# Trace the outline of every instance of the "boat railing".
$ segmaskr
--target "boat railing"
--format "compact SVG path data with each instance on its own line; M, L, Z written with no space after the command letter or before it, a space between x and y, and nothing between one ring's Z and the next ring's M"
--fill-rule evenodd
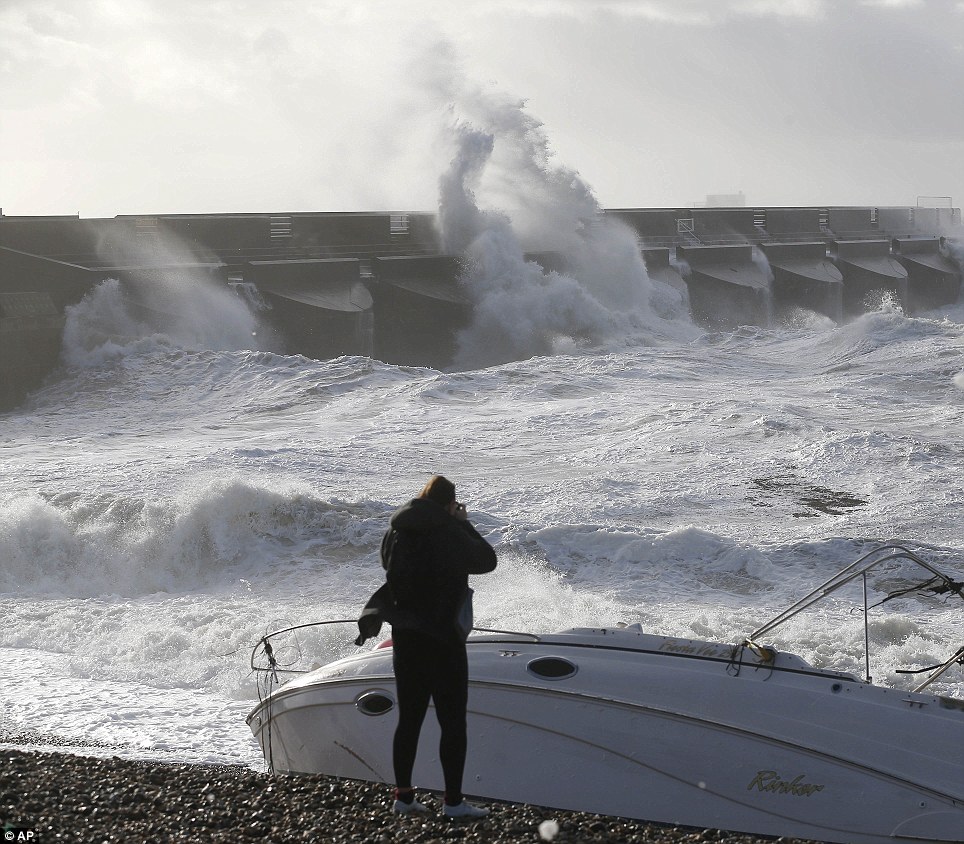
M865 678L867 683L873 682L870 671L870 645L867 576L873 569L895 560L906 560L929 572L931 576L927 581L897 594L904 594L914 591L929 591L935 594L948 593L956 594L964 600L964 582L955 581L903 545L887 544L874 549L843 569L788 608L749 635L743 644L752 647L758 647L761 638L800 613L823 600L847 585L859 580L863 589L864 643ZM934 672L922 683L912 690L916 692L928 686L955 664L964 665L964 646L941 665L921 670Z
M269 673L276 678L278 673L308 673L311 669L306 669L283 667L279 665L272 640L285 634L309 628L340 624L357 624L356 620L346 619L338 619L310 622L291 626L270 632L261 637L252 650L250 660L250 667L252 671ZM268 664L255 664L260 654L264 657Z
M277 680L277 674L300 674L309 673L314 668L298 668L281 665L275 652L276 645L272 641L287 634L304 629L342 624L356 625L358 621L349 619L337 619L311 622L291 626L270 632L261 637L252 650L249 663L252 671L270 674ZM536 634L518 631L473 627L471 633L482 633L524 638L539 643L542 637ZM259 658L263 658L263 662L259 662ZM385 646L383 641L379 646Z
M512 631L497 629L473 627L471 633L485 633L518 637L523 637L537 643L542 641L542 637L533 633L517 631Z

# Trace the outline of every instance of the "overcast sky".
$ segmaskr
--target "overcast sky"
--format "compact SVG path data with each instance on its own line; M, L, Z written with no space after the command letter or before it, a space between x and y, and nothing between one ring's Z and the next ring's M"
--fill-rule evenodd
M436 210L439 178L452 154L439 139L452 121L472 119L474 99L499 98L541 122L554 165L577 170L603 208L690 206L712 194L744 192L748 205L915 205L919 196L951 196L956 207L964 205L964 0L390 0L0 0L0 206L6 214L79 214L84 217L155 213Z

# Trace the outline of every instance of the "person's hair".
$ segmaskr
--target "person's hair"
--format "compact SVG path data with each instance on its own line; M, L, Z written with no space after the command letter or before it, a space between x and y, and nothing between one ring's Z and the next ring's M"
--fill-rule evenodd
M434 475L427 483L424 487L419 497L433 501L444 507L448 506L451 502L455 500L455 485L442 475Z

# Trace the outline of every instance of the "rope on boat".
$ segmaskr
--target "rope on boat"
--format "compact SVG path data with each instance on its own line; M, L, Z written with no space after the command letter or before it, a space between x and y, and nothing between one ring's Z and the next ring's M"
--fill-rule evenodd
M889 593L880 601L874 604L870 608L879 606L889 601L915 592L930 593L934 595L955 594L964 599L964 582L958 582L942 575L936 575L926 581L903 589L898 589Z
M756 656L758 663L752 667L756 670L763 668L769 669L772 675L778 651L771 646L758 644L750 639L746 639L740 644L732 647L727 672L733 676L739 676L744 664L743 657L744 651L748 650Z
M756 655L758 659L761 663L769 665L774 663L778 652L774 647L766 645L761 645L751 640L745 640L743 645Z
M945 661L928 667L917 669L896 669L895 673L902 674L919 674L949 667L955 663L964 666L964 645L958 651Z

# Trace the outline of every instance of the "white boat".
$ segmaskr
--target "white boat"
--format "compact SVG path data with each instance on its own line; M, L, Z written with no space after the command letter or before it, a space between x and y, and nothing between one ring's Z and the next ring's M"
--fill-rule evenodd
M469 748L464 790L477 797L680 825L835 842L964 842L964 699L926 693L928 684L955 665L964 664L963 647L911 692L874 685L854 674L812 666L800 657L759 643L769 631L846 584L864 581L864 620L867 616L866 575L872 569L899 559L925 568L930 590L964 597L963 587L902 546L885 546L860 559L737 645L656 635L632 626L571 629L546 635L477 630L469 639ZM247 718L272 772L317 773L391 784L391 746L396 720L391 648L385 642L374 649L334 661L271 690ZM420 788L442 791L437 724L429 712L420 742L414 780ZM274 684L279 667L271 644L305 625L262 638L252 655L252 667Z

